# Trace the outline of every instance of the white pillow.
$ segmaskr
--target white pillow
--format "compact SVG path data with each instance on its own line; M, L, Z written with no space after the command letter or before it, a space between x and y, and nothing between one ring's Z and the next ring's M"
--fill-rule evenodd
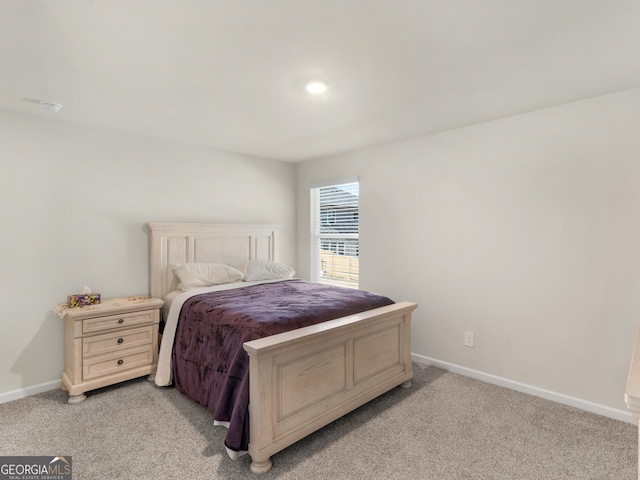
M261 260L252 260L236 266L243 272L245 281L268 280L286 278L291 278L295 273L294 269L284 264L277 262Z
M184 291L194 288L229 283L242 280L244 276L242 272L228 265L213 263L189 263L183 264L171 265L172 270L178 277L180 281L178 288Z

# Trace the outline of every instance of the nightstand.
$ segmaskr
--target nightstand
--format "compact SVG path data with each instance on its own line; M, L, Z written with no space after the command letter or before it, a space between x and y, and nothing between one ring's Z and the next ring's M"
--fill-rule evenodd
M65 369L62 375L62 389L68 391L70 404L80 403L86 399L85 392L149 374L149 379L153 380L157 366L158 356L158 327L161 308L164 301L146 296L105 299L100 304L82 307L69 308L60 305L57 310L65 323Z

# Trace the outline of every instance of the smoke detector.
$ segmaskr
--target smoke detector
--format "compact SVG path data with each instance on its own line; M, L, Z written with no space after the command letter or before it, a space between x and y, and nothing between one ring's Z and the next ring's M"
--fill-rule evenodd
M41 107L47 111L56 113L60 112L62 108L61 104L51 102L41 101L40 103Z

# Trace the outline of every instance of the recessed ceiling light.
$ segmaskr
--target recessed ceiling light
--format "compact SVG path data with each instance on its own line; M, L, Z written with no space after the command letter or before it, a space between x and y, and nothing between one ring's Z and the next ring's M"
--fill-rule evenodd
M312 81L308 83L307 83L305 88L307 92L308 92L314 95L318 95L323 93L327 91L328 87L328 83L321 81Z
M40 104L44 109L50 112L54 112L56 113L61 111L62 107L60 104L51 102L41 101Z

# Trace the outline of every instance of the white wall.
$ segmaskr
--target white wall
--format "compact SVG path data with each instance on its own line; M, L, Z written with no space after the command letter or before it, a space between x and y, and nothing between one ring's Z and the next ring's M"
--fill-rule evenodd
M311 182L355 176L360 176L361 226L361 287L399 299L419 302L413 326L413 353L617 409L624 409L624 389L635 329L640 317L640 89L619 93L302 164L298 167L298 272L308 278L309 252L309 223L308 186ZM475 331L476 348L463 346L463 331Z
M5 111L0 111L0 205L2 232L0 236L1 279L0 394L58 380L64 365L62 321L49 309L86 285L106 297L148 294L148 236L143 224L149 221L229 222L236 223L271 223L284 225L281 254L284 262L295 265L295 166L291 164L236 155Z

